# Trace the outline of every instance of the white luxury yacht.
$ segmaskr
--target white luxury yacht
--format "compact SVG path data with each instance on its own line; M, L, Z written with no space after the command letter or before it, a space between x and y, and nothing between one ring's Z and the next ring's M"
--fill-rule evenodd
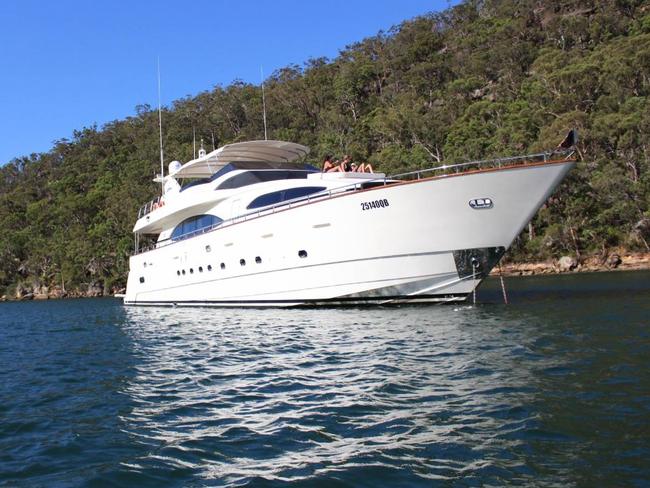
M229 144L186 163L171 162L168 174L161 181L164 187L162 196L142 207L134 228L136 247L132 257L124 303L130 305L236 306L289 306L463 301L486 276L574 164L575 135L572 131L560 150L526 156L445 166L388 177L381 173L323 172L303 162L310 149L295 143L265 140Z

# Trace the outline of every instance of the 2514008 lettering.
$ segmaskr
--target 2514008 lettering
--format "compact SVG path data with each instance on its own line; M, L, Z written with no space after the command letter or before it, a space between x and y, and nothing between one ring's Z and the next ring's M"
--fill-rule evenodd
M377 200L368 202L361 202L361 209L365 211L366 210L388 207L389 203L387 199L379 199L381 200Z

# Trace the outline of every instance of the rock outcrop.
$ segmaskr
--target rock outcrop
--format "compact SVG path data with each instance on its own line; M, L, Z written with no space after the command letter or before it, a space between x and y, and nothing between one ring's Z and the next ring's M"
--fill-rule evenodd
M614 253L609 256L606 261L606 265L610 268L614 269L618 267L622 262L622 260L619 254Z
M566 272L573 271L578 265L578 261L575 257L569 256L562 256L558 261L558 267L560 272Z

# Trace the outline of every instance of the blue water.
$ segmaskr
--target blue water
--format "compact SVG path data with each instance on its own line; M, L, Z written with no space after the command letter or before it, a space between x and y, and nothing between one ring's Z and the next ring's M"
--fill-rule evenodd
M413 306L385 308L293 310L248 310L123 308L116 299L96 299L0 304L0 486L24 487L123 486L474 486L650 486L650 272L507 279L511 305L503 306L498 281L489 282L478 293L478 306Z

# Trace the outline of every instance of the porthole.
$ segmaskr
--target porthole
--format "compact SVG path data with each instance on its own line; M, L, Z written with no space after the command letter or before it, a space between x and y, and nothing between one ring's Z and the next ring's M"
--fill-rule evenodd
M190 268L189 270L190 274L193 274L194 272L193 268Z
M260 256L256 256L255 261L258 265L259 264L263 261L262 260Z
M208 265L207 268L208 271L211 271L212 270L212 266L210 265Z
M183 276L184 274L185 276L186 272L183 268L182 273Z
M245 266L246 264L246 263L245 259L240 259L240 264L241 266Z
M203 272L203 268L201 265L198 269L199 272Z
M140 283L144 283L145 282L145 278L144 277L140 277L139 280Z
M305 250L301 250L298 252L298 256L301 258L306 258L307 256L307 251Z
M210 245L206 245L205 247L205 251L207 252L211 252L211 247Z
M220 267L222 270L226 268L225 262L224 264L223 261L220 265Z
M181 274L181 273L178 269L177 271L177 275L180 276Z

